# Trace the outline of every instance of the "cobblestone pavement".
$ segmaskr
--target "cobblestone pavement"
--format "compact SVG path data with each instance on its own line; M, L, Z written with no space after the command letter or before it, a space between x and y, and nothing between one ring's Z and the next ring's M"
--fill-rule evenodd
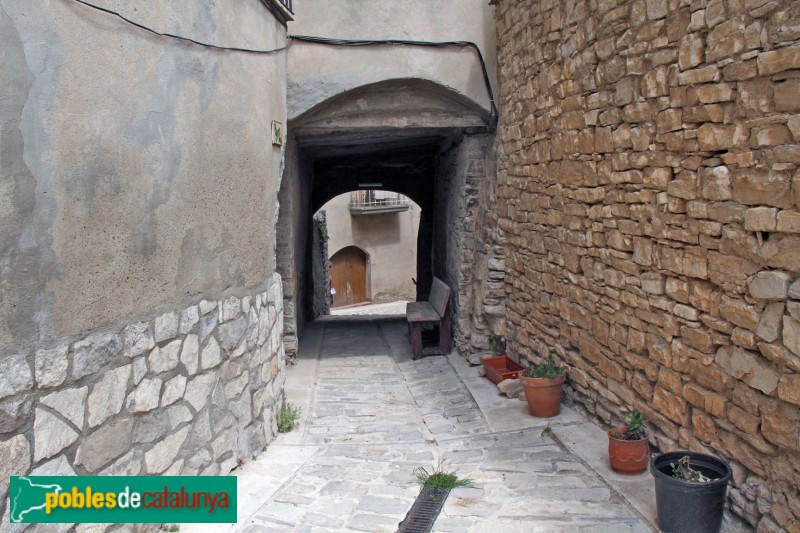
M494 386L456 354L411 361L405 320L329 317L308 326L297 365L288 370L286 390L289 401L303 408L299 428L278 437L262 455L238 469L239 483L238 523L234 525L183 525L180 531L294 532L395 531L421 489L412 474L416 467L432 468L444 460L446 467L474 480L474 487L452 490L433 531L537 532L542 531L592 532L651 531L651 527L636 511L633 505L565 445L570 427L593 426L565 405L560 416L549 420L531 418L524 403L499 396ZM568 428L563 441L554 429Z

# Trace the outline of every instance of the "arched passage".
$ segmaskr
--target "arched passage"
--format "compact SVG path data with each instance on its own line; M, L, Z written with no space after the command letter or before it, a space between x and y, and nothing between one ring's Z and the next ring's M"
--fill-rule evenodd
M412 199L421 208L417 244L417 299L427 298L434 274L453 288L453 311L459 312L459 298L470 297L471 274L465 271L475 262L476 245L468 233L476 228L483 180L493 169L491 119L490 113L478 104L447 88L429 81L404 79L386 81L358 88L325 101L289 123L285 169L280 196L280 217L278 225L278 268L284 279L286 325L292 344L306 321L314 318L314 291L312 267L311 215L336 195L359 189L384 189L398 192ZM291 358L292 346L287 344L287 352Z

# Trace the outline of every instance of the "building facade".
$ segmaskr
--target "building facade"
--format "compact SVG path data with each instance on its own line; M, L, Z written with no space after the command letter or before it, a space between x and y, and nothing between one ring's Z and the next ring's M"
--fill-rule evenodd
M416 289L413 279L416 275L417 236L419 229L420 208L404 196L389 191L373 190L361 190L338 196L324 205L328 242L328 258L331 263L330 285L335 291L332 295L332 306L337 307L367 302L384 303L401 300L412 301L416 299Z
M127 23L119 17L76 2L3 0L0 12L1 70L0 138L0 513L6 515L0 529L7 528L6 493L10 474L226 474L239 462L264 448L274 435L274 413L283 393L282 302L280 277L275 273L275 225L283 148L272 143L271 121L286 125L286 30L280 5L257 0L178 3L149 1L101 4L155 32L176 34L217 48L159 36Z
M325 296L314 279L310 240L312 215L331 199L360 188L359 183L381 183L381 187L407 196L421 208L416 253L417 299L427 296L434 273L454 288L453 308L463 310L456 326L461 346L489 347L490 323L483 318L484 297L495 314L492 319L499 333L501 308L496 299L503 292L501 274L496 274L490 289L485 289L481 271L489 261L501 267L497 248L489 244L484 235L497 224L476 224L486 211L493 181L495 58L493 8L483 0L444 0L434 4L421 0L405 2L360 2L352 0L305 0L291 24L292 39L289 50L287 110L289 122L286 162L279 198L281 206L278 227L278 271L283 278L285 318L285 349L289 360L294 359L304 323L324 306L318 299ZM471 230L482 227L478 238Z

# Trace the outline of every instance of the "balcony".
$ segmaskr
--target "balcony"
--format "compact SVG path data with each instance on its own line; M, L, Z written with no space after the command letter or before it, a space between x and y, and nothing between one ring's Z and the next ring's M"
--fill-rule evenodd
M351 215L363 215L385 213L400 212L408 210L410 206L410 200L405 196L395 192L379 190L360 190L351 192L349 207Z
M261 0L261 2L265 4L281 22L285 26L287 21L293 20L292 0Z

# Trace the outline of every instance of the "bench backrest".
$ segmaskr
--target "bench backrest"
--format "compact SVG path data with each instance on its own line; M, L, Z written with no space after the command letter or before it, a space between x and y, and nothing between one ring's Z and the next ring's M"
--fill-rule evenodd
M434 277L429 298L429 302L440 317L444 317L448 302L451 290L448 285L438 278Z

